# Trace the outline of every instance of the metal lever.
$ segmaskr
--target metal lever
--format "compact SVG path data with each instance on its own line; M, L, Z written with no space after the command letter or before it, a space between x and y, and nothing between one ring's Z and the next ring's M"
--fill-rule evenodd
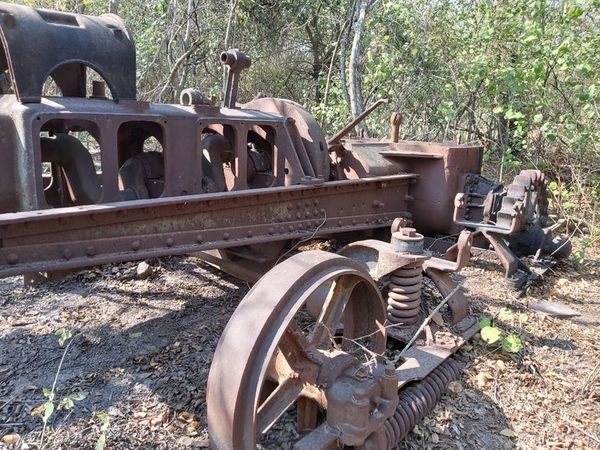
M223 89L223 107L230 108L235 108L236 106L237 97L240 74L243 70L249 68L251 64L251 59L245 54L238 49L231 49L221 53L220 58L225 70L225 77Z

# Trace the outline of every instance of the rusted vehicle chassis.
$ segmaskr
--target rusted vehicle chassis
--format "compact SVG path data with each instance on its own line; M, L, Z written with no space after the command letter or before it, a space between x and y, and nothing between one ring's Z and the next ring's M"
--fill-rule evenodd
M277 423L296 419L296 449L392 449L435 405L448 385L459 377L463 366L452 356L479 328L461 288L450 275L467 265L476 238L492 245L504 263L507 278L528 271L515 254L569 254L568 241L552 239L543 174L536 170L523 171L507 188L481 176L482 147L398 141L398 116L392 116L390 140L381 141L344 138L356 122L385 101L378 102L327 142L317 120L293 101L260 97L240 106L236 100L241 71L250 68L250 59L236 48L220 54L225 71L222 106L216 106L197 90L185 88L177 106L136 101L134 44L124 22L114 15L92 17L0 3L0 151L4 162L0 186L0 277L219 249L223 261L264 267L252 280L257 281L231 317L221 337L211 365L206 395L208 422L212 445L220 449L253 449ZM351 242L336 254L319 251L291 252L300 241L341 235ZM443 258L431 255L418 231L457 237ZM441 299L422 296L424 276L431 280ZM100 79L90 78L92 68Z
M277 241L332 235L338 233L390 226L394 218L407 216L405 198L414 175L407 174L369 179L337 181L315 186L293 186L214 194L205 194L149 200L6 214L0 216L0 227L2 239L0 275L6 276L29 272L73 268L149 257L191 253L199 250L234 247Z

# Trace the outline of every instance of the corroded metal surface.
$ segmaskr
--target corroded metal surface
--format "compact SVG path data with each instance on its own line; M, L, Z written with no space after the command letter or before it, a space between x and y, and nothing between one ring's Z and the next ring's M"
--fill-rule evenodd
M405 214L403 196L396 193L407 190L410 174L383 178L333 182L320 186L294 186L275 188L123 202L113 204L51 209L0 215L0 237L2 244L0 251L0 276L8 276L26 272L73 268L171 254L184 254L207 249L224 248L282 240L306 238L390 226L395 216ZM372 198L380 198L375 206Z
M223 107L214 105L197 89L183 89L179 105L148 103L135 99L135 47L123 22L116 16L91 17L0 3L0 140L4 169L0 184L0 277L91 266L105 263L205 251L204 258L256 283L235 311L221 337L210 372L207 396L209 425L213 446L222 449L249 449L294 406L300 438L295 449L327 449L348 446L377 450L390 449L435 405L449 381L459 376L459 367L448 359L478 330L478 322L469 312L467 298L450 276L468 263L475 235L487 236L510 275L523 265L515 254L568 253L567 242L555 242L547 225L547 203L544 178L540 171L524 171L506 188L481 176L482 148L478 146L399 141L400 114L392 116L390 142L343 137L384 100L379 101L327 142L317 121L298 104L285 99L259 98L240 106L236 99L242 70L250 68L250 58L235 48L220 55L224 68ZM272 267L306 240L341 236L351 242L337 254L306 250ZM443 259L423 250L423 236L419 232L460 235ZM431 279L445 300L433 307L421 298L423 275ZM42 96L47 79L54 80L62 95ZM95 70L104 80L93 80L90 93L86 69ZM403 349L400 354L386 361L387 344ZM391 225L391 240L363 239L379 235ZM435 324L428 321L437 312Z
M451 381L459 379L462 372L462 367L450 357L420 382L401 391L398 405L393 416L385 422L384 428L386 440L385 450L390 450L416 426L434 407L440 399Z
M253 287L233 314L219 342L209 376L207 396L209 428L215 447L226 449L254 449L257 437L271 426L301 396L311 399L323 407L330 402L340 407L331 411L333 423L341 424L348 420L343 410L347 397L345 393L352 393L355 386L364 395L372 390L381 394L379 384L391 376L386 370L374 376L367 370L362 379L369 386L353 381L352 371L361 370L362 363L352 355L352 350L363 353L360 347L353 348L352 339L371 336L361 344L377 355L385 350L385 330L376 325L385 321L385 307L378 289L361 265L345 257L318 251L310 251L298 254L275 267ZM367 423L377 419L379 426L393 413L394 403L385 402L383 393L380 400L382 417L365 415L367 422L346 431L337 429L337 439L356 442L358 432L363 441L376 424ZM310 296L324 286L328 287L317 320L310 322L302 315L302 307ZM331 437L318 431L319 438L312 448L325 447ZM341 349L335 348L333 336L343 323ZM298 413L316 414L316 409L302 408ZM314 423L314 417L304 417L303 423Z
M86 78L84 68L89 67L95 70L105 79L115 99L132 100L136 98L135 49L133 41L123 21L117 16L109 14L98 17L32 8L6 3L0 3L0 31L4 53L0 59L0 72L9 71L15 93L19 101L25 103L41 101L43 84L50 75L66 97L85 97Z

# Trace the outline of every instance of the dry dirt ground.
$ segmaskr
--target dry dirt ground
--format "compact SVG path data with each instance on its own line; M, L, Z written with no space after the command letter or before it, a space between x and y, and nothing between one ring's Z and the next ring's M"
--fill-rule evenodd
M136 263L106 266L72 276L64 280L25 288L19 278L0 280L0 448L33 449L42 447L50 449L91 448L121 449L162 449L207 447L205 393L207 377L216 342L230 315L250 286L214 269L192 257L161 259L149 280L135 278ZM500 266L493 257L481 256L460 275L472 302L472 310L480 317L496 318L496 324L506 332L518 335L525 346L519 354L510 354L475 337L458 355L468 364L460 382L397 448L507 449L514 448L600 448L600 258L579 265L571 260L560 263L526 297L518 299L504 287ZM528 309L528 302L553 299L581 312L581 316L569 319L551 318ZM52 388L56 376L55 402L71 397L73 407L57 409L51 414L44 431L42 416L46 399L42 390ZM286 425L281 442L275 447L290 448L289 439L296 431ZM56 331L69 330L73 336L60 346ZM62 368L56 377L63 355Z

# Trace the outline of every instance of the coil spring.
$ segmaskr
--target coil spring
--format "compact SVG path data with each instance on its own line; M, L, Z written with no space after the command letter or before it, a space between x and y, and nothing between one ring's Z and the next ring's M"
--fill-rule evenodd
M418 321L421 304L421 292L423 276L422 273L422 264L419 264L397 269L391 273L388 296L387 301L388 321L393 324L404 325L412 325Z
M452 359L448 359L421 381L402 390L399 396L399 403L393 416L384 423L384 427L387 443L387 449L389 450L396 446L398 442L406 436L410 430L423 420L441 398L450 382L459 379L462 372L462 367L458 362Z

